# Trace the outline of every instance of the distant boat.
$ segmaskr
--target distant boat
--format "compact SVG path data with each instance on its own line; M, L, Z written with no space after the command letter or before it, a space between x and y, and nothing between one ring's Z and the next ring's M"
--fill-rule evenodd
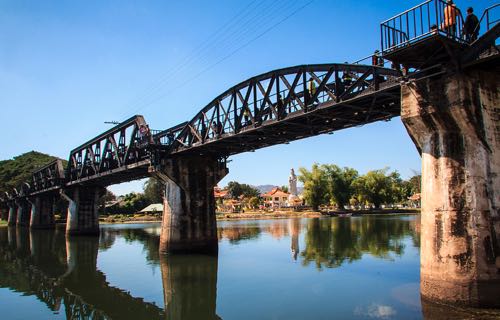
M340 217L351 217L352 215L352 213L338 213L337 216Z

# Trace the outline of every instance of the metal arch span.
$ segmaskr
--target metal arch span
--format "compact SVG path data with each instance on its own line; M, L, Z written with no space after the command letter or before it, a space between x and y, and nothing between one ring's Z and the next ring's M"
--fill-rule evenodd
M313 65L303 65L271 71L246 80L224 92L213 100L179 131L170 146L169 152L173 154L190 152L199 153L211 153L220 156L226 156L303 138L340 129L398 116L400 112L399 79L401 75L399 71L375 66L344 64L317 64Z
M153 144L153 138L150 129L142 116L136 115L123 122L76 148L71 150L66 171L67 186L88 182L105 185L137 179L139 177L147 176L147 168L150 164L148 150L148 146Z

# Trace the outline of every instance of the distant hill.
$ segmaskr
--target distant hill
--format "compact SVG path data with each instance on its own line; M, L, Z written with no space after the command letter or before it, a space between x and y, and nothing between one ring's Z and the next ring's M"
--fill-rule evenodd
M257 186L254 186L254 188L256 188L261 194L266 193L270 191L275 187L277 187L274 185L261 185Z
M28 182L33 171L47 164L57 158L53 156L35 151L31 151L15 157L13 159L0 161L0 194L4 194L5 191L11 192L12 189L20 186L24 182ZM63 161L65 166L67 161Z
M261 194L266 193L270 191L274 188L278 186L274 185L271 185L268 184L264 185L254 186L254 188L258 189ZM297 190L299 194L301 194L303 190L303 187L297 187Z

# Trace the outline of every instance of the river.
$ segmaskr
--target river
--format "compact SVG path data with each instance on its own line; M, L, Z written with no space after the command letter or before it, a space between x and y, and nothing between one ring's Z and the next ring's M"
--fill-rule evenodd
M442 312L439 307L422 304L419 294L419 216L377 216L238 221L218 221L219 256L185 255L159 256L160 224L126 224L101 226L101 236L65 238L64 229L60 227L52 231L31 231L13 228L0 228L0 318L5 319L412 319L430 318Z

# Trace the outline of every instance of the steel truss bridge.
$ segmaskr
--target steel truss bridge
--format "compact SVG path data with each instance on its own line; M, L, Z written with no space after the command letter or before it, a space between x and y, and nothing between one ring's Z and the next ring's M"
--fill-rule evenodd
M403 74L399 67L387 68L380 65L345 64L323 64L303 65L275 70L250 78L223 92L200 110L191 120L162 131L150 130L143 116L136 115L74 149L70 153L66 169L59 158L34 172L31 179L19 188L3 195L0 201L5 203L19 198L54 192L60 189L82 185L105 186L147 177L167 158L196 155L211 155L223 161L232 155L369 123L393 118L400 115L400 82L419 79L447 72L449 67L464 68L481 60L497 69L499 52L495 43L500 33L500 23L493 19L493 10L499 8L498 4L487 9L480 22L486 21L486 31L476 42L468 43L439 29L433 29L433 25L441 26L444 1L430 0L382 23L381 28L383 56L394 62L407 61L407 73ZM445 65L434 62L443 60L444 55L451 62Z

